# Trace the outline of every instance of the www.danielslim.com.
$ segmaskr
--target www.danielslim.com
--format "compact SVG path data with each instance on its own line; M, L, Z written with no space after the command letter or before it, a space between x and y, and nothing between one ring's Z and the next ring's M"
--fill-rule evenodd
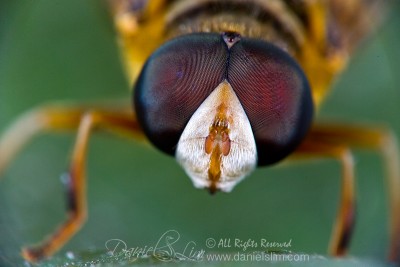
M240 252L232 253L206 253L203 258L207 261L221 262L225 261L246 262L264 262L262 261L269 262L306 262L310 260L309 255L305 254L284 254L273 252L266 252L260 251L262 252L253 251L255 252L247 253Z

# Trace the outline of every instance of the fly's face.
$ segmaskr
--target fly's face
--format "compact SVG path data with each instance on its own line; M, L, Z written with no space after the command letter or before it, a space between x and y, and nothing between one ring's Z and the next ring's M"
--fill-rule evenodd
M250 123L240 102L228 81L224 80L214 90L203 102L194 113L185 127L177 145L176 158L193 181L194 185L198 188L209 188L210 192L215 192L216 188L223 191L231 191L235 184L245 177L255 168L257 161L257 154L255 141Z
M146 135L153 144L164 152L175 156L177 160L198 188L207 188L212 192L219 190L228 192L257 166L272 164L280 160L293 151L304 137L311 124L313 109L310 88L303 72L293 59L282 50L266 42L249 38L243 38L237 33L228 32L220 34L200 33L187 35L171 40L156 50L146 63L135 86L134 104L138 118Z

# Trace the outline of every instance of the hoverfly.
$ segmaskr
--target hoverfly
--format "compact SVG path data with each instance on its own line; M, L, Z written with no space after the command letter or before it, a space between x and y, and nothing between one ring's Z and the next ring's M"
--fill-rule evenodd
M25 249L23 254L26 259L33 261L52 255L80 228L86 217L84 162L88 140L93 128L97 127L141 138L145 136L160 150L175 156L196 187L208 189L212 193L219 191L231 191L236 184L251 173L258 166L272 165L293 153L299 156L332 158L339 161L343 171L341 200L330 246L331 253L338 256L346 254L354 220L354 167L350 149L357 147L382 151L387 167L390 190L391 218L389 258L394 261L398 257L400 230L399 214L400 206L398 156L394 138L388 130L341 125L312 125L312 120L326 96L333 81L345 67L348 57L372 28L370 17L377 17L380 13L380 1L260 1L210 1L149 1L111 0L110 4L129 80L134 86L133 98L135 115L125 107L113 109L72 106L47 106L36 109L20 119L7 130L0 142L0 169L5 168L15 154L34 133L44 130L76 129L78 133L72 156L69 172L66 178L68 190L69 220L56 233L38 247Z

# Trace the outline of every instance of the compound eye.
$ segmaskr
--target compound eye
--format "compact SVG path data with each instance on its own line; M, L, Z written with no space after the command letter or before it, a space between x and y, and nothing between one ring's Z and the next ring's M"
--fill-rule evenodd
M260 40L244 38L230 49L230 56L228 78L240 101L249 119L257 145L258 165L267 165L277 162L292 152L303 139L311 124L313 113L313 103L308 82L303 72L296 62L284 51L273 45Z
M150 141L159 149L169 154L173 155L180 137L189 119L204 100L219 84L224 78L228 53L219 34L210 34L201 33L181 36L166 43L153 53L144 66L135 86L134 93L134 105L139 122Z

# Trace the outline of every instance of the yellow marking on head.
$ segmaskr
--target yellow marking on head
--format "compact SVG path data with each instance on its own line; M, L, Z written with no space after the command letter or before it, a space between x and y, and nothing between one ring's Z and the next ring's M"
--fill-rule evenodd
M210 181L210 191L214 193L217 184L221 177L222 160L222 156L226 156L229 154L231 146L231 141L229 137L229 120L233 119L228 117L227 111L228 109L225 104L221 103L217 108L217 112L214 119L212 124L209 129L209 134L205 141L205 153L210 154L210 159L208 173L208 177Z

